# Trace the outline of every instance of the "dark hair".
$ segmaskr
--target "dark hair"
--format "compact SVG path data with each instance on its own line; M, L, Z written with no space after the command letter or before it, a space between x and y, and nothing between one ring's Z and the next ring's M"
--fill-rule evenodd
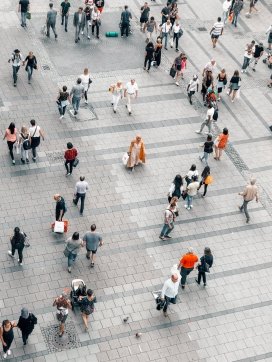
M223 134L226 135L228 135L228 129L226 128L223 129Z
M181 175L177 174L179 175L176 175L173 181L173 182L175 186L175 188L179 188L183 185L183 181Z
M176 206L176 202L173 202L171 199L170 207L175 207Z
M212 108L212 104L210 103L208 106L209 109Z
M91 226L91 231L95 231L96 230L96 226L97 225L93 224Z
M11 134L14 134L15 130L15 124L12 122L11 122L8 128L9 129Z
M20 234L20 228L19 227L15 227L14 230L14 235L16 235Z
M24 235L20 232L20 228L19 227L15 227L14 230L14 234L12 238L11 239L11 243L12 245L21 244L24 240L25 239Z
M85 179L85 177L84 176L80 176L80 181L84 181Z
M9 324L10 323L12 323L8 320L3 320L2 324L2 328L3 327Z
M83 11L83 7L79 7L79 9Z
M93 294L93 290L89 289L87 291L87 295L90 296L94 295Z
M212 139L212 135L210 134L208 134L207 139L207 141L211 141Z
M204 255L211 255L212 253L211 254L211 249L209 247L205 247L204 250Z
M79 233L78 232L74 232L72 236L72 239L75 240L79 240Z
M33 127L36 123L34 119L33 118L30 122Z
M198 180L198 176L194 175L192 177L192 181L194 182Z
M49 3L49 7L52 8L53 7L53 3Z
M191 171L195 171L196 169L196 165L194 164L192 164L190 170Z
M201 175L203 179L204 178L205 179L210 173L210 167L208 166L206 166L203 170Z
M218 17L217 21L220 22L221 22L221 17Z
M67 91L67 86L64 85L62 89L63 89L64 93L65 92Z
M234 76L239 76L239 71L237 70L234 71Z
M128 5L125 5L124 8L125 10L128 9Z
M151 16L150 20L155 20L154 16Z
M77 80L77 84L81 84L82 81L81 78L78 78Z
M70 142L67 143L67 148L70 149L74 148L73 147L73 144Z
M154 45L152 41L148 42L148 43L146 47L154 47Z

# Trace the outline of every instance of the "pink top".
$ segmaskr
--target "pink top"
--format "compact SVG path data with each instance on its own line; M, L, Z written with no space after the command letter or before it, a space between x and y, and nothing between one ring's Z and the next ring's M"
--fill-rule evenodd
M186 59L182 59L181 62L181 69L186 69Z
M15 142L16 140L17 129L15 127L14 131L14 135L13 133L12 135L9 129L6 129L5 136L6 140L8 141Z

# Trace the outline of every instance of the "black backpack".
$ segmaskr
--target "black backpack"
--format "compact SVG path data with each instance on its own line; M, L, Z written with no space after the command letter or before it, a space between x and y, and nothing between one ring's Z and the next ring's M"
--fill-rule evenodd
M30 141L28 137L26 138L24 138L23 134L22 136L22 132L21 135L23 139L23 144L22 142L23 148L24 150L28 150L31 149L31 145Z
M218 117L218 110L215 110L213 116L213 120L216 121L217 121Z
M176 197L180 198L181 196L181 194L180 187L177 188L176 186L175 189L173 193L172 192L172 197L176 196Z

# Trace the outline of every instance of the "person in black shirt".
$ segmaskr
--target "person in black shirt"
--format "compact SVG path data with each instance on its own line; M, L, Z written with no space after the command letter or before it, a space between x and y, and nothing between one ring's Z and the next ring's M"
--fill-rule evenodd
M65 203L65 201L63 197L60 196L62 195L56 194L54 196L54 200L56 201L56 205L55 216L56 221L62 221L62 219L64 215L67 210Z
M145 48L146 52L144 64L144 70L148 70L146 71L149 72L151 65L151 63L154 57L154 51L155 51L153 42L149 42ZM147 61L148 63L148 69L146 69Z
M169 5L164 7L161 12L162 17L162 21L161 25L165 23L169 18L171 7L170 3Z
M31 84L31 81L33 70L34 69L38 70L37 69L37 60L32 51L30 51L28 56L25 59L23 63L23 67L24 66L26 62L26 66L25 70L27 71L28 75L28 84Z
M23 344L26 345L29 336L32 332L34 329L35 324L37 324L37 319L34 314L30 313L29 312L27 308L22 308L21 313L21 315L17 324L17 327L21 330L22 334Z
M150 9L147 2L146 3L145 1L144 6L141 7L141 11L140 22L141 26L140 30L143 31L145 24L146 23L148 22Z
M203 282L205 287L206 285L206 272L209 272L209 269L212 267L213 263L213 256L209 247L205 247L204 251L204 255L200 258L200 262L198 266L198 277L199 278L195 279L196 283L200 285L201 281L201 278L203 278Z
M212 135L209 134L205 143L203 144L204 150L203 157L199 156L200 161L202 162L204 159L207 166L208 164L208 158L209 156L213 151L214 142L212 140Z
M20 0L19 3L18 12L21 12L21 25L22 27L26 27L26 15L29 10L30 10L29 5L29 0Z
M203 170L201 176L201 180L198 188L198 192L203 184L204 186L204 192L202 196L204 198L206 195L208 184L207 182L206 184L206 180L209 175L210 177L210 167L207 165Z
M11 245L11 249L13 250L9 250L8 253L12 258L14 258L15 250L18 250L18 254L19 258L18 261L19 265L22 265L23 255L23 251L25 244L24 246L26 236L25 235L23 232L21 232L19 227L15 227L14 231L14 235L10 238Z
M255 51L251 60L251 62L255 61L253 66L252 69L255 72L256 71L255 68L258 62L262 55L263 55L264 51L263 43L260 42L259 44L255 46Z
M61 4L61 12L62 20L61 24L62 26L65 22L65 32L67 32L67 28L69 15L70 3L68 0L64 0Z
M132 16L129 10L127 5L124 6L124 10L121 14L121 23L120 21L121 29L121 37L123 37L125 33L128 38L129 31L130 19L132 19Z

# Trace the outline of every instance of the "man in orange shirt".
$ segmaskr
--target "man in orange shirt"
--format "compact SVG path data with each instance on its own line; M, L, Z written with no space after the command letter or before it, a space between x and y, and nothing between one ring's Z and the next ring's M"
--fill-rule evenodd
M182 289L185 289L185 285L187 277L194 268L195 264L196 263L197 263L199 259L197 255L193 253L195 252L194 251L192 247L189 247L187 253L183 255L181 259L180 258L179 267L181 268L180 272L181 276L181 285Z

